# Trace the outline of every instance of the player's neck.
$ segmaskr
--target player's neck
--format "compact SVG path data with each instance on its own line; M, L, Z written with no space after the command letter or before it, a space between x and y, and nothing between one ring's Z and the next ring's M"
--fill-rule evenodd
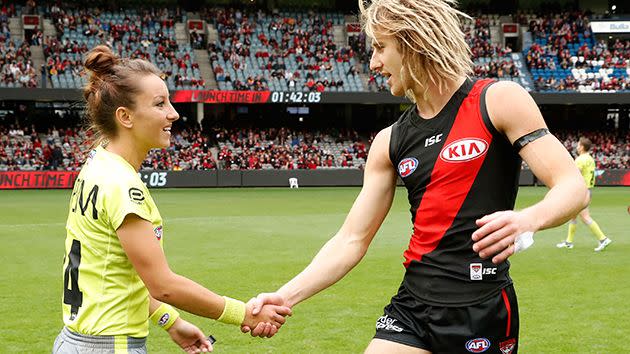
M431 119L438 115L447 104L456 91L459 89L466 79L467 78L463 76L455 80L448 81L445 88L444 86L440 92L439 87L433 83L429 84L426 96L421 93L414 92L416 100L418 115L424 119Z
M148 152L138 148L135 144L133 140L125 139L115 139L107 143L106 150L120 156L124 159L137 171L139 171L142 163L144 160Z

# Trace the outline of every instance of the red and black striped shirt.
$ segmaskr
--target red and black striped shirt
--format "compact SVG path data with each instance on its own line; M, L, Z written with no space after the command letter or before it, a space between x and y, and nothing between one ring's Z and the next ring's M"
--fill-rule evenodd
M413 231L408 248L404 253L406 272L403 285L420 300L430 304L459 306L479 302L495 294L511 282L508 272L509 261L496 266L489 260L481 260L473 250L471 235L477 228L475 221L483 216L497 211L513 209L518 187L518 182L521 160L505 136L498 132L491 123L485 105L485 92L493 80L466 80L438 115L430 119L423 119L417 113L415 105L409 108L392 127L390 146L390 157L407 189L413 225Z

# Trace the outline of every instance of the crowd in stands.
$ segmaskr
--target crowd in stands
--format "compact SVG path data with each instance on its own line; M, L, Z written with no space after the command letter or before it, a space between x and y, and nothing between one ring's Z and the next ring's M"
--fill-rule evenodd
M364 84L359 73L367 73L368 91L384 91L388 89L385 78L369 71L370 48L365 46L365 35L351 36L350 45L338 48L333 34L335 25L346 24L341 13L245 11L231 8L207 8L202 11L202 18L216 27L219 39L216 43L208 43L207 47L215 77L220 89L249 90L342 91L364 91ZM172 89L204 87L206 83L201 77L198 64L194 60L191 48L201 48L206 41L204 32L190 31L190 44L184 50L176 43L173 30L174 21L185 21L178 7L174 10L160 9L121 10L113 13L94 8L73 9L54 4L46 7L45 15L51 19L57 30L57 36L44 38L41 30L36 30L29 39L32 45L43 44L46 60L46 71L54 87L79 87L84 84L86 78L81 76L83 54L92 47L99 44L109 45L121 56L150 59L162 69ZM490 21L487 15L478 15L474 21L465 23L466 39L471 46L475 65L474 76L506 78L519 76L519 71L509 58L510 49L491 44L489 27ZM33 75L28 79L21 74L17 80L25 86L37 85ZM0 30L9 29L0 16ZM28 5L32 11L36 7L33 0L28 0L34 4ZM5 12L10 14L11 5Z
M98 44L105 44L113 48L114 52L122 57L139 58L150 60L162 70L171 89L195 88L204 87L205 83L201 76L199 68L190 45L180 46L176 40L174 28L176 20L182 18L179 10L155 9L126 10L114 13L102 11L97 8L69 10L56 6L51 6L48 13L57 30L57 38L44 38L44 50L47 60L46 66L54 87L79 87L85 82L85 78L78 80L76 75L82 71L82 55L88 50Z
M607 92L623 90L630 90L630 41L617 39L610 42L603 40L595 41L590 29L589 18L581 12L569 12L558 15L548 15L535 18L530 21L529 27L535 43L525 52L527 64L533 76L537 90L548 91L560 91L571 90L583 92L602 91Z
M212 146L208 137L203 135L200 130L183 129L179 132L177 132L173 135L171 145L168 149L151 150L142 165L142 169L147 170L210 170L217 169L217 164L213 155Z
M9 17L12 17L16 15L16 12L15 3L11 1L6 0L2 0L1 2L0 0L0 22L7 22Z
M84 162L85 153L90 147L84 142L89 141L86 134L75 128L62 129L50 128L44 133L40 132L33 126L23 128L17 125L0 126L0 170L10 171L23 170L79 170Z
M112 13L95 8L74 8L56 3L39 6L32 0L20 7L3 0L0 5L0 87L38 87L39 68L34 68L29 45L43 45L45 57L44 69L54 88L77 88L86 84L82 63L83 55L97 44L108 44L120 56L150 59L162 70L170 90L206 88L192 48L207 48L215 80L220 90L327 91L385 91L389 89L383 76L368 69L371 51L364 34L348 36L348 46L340 46L335 41L335 26L343 27L346 18L340 13L286 11L242 10L231 8L204 8L200 16L217 29L218 41L208 43L204 31L190 31L188 44L178 44L174 32L175 22L185 23L187 17L177 8L119 10ZM588 16L579 11L537 15L517 13L514 20L529 27L533 43L522 52L533 81L525 80L519 64L513 60L511 47L492 44L490 26L498 24L494 15L474 14L474 19L464 19L462 26L474 60L473 76L526 81L540 91L616 92L630 90L630 39L594 40ZM57 31L56 35L44 37L41 28L27 31L25 41L11 37L9 19L21 14L38 12L51 19Z
M554 133L567 149L570 152L577 157L577 143L580 137L584 136L591 140L592 144L590 153L595 160L597 169L626 169L630 168L630 131L624 135L616 135L606 131L567 132Z
M362 63L363 72L368 75L367 90L373 92L388 91L389 87L386 83L386 78L379 72L370 70L369 66L372 54L372 48L367 46L366 36L364 32L361 32L357 35L349 36L348 41L351 47L355 52L358 60Z
M355 131L341 132L334 136L328 133L295 131L284 128L277 129L273 128L260 130L245 129L233 130L222 130L216 133L216 137L219 146L218 159L220 167L224 169L306 169L329 168L363 168L368 150Z
M14 3L6 3L3 1L0 8L0 87L37 87L37 73L32 63L29 43L12 38L9 26L9 18L17 15Z
M10 39L0 36L0 87L37 87L37 73L32 61L30 47L28 43Z
M197 170L230 169L244 170L251 169L305 169L328 168L363 168L367 155L367 148L374 136L369 136L366 144L355 131L341 132L317 132L295 131L285 128L253 129L217 129L209 134L204 134L201 130L184 127L173 134L170 148L152 150L142 164L143 170ZM27 170L79 170L92 145L91 134L78 128L49 128L45 132L39 131L33 126L23 128L16 124L12 124L0 127L0 171Z
M361 136L355 131L299 131L285 128L241 129L214 128L212 132L203 132L198 128L180 127L175 131L169 148L152 150L142 164L143 170L202 170L225 169L231 170L278 169L364 168L369 147L375 134ZM0 170L79 170L92 144L91 134L77 128L70 128L37 130L34 125L23 127L16 124L0 125ZM591 153L595 160L598 169L630 169L630 132L623 135L608 131L594 131L586 132L562 131L554 133L571 153L575 154L578 138L586 135L593 143Z
M512 47L492 43L490 33L490 26L491 20L488 15L477 14L472 21L465 21L463 28L465 34L465 38L471 49L473 62L474 62L473 75L477 77L507 79L515 78L521 76L520 72L511 58Z
M280 90L303 91L363 91L363 85L357 71L354 51L350 46L336 47L333 32L333 26L342 24L343 19L341 14L334 13L330 14L309 12L282 12L276 11L268 13L261 10L250 12L229 8L214 8L206 10L202 17L215 26L219 37L217 43L208 43L208 53L220 89Z
M217 29L217 42L208 42L205 31L190 30L187 44L178 44L175 35L175 23L186 23L187 15L177 7L154 9L150 8L122 9L112 12L94 8L67 6L60 1L39 6L32 0L21 6L2 0L0 5L0 87L38 87L38 69L33 67L29 45L42 45L44 49L46 74L56 88L79 88L87 79L81 75L83 54L95 45L104 44L111 46L117 54L125 57L149 59L161 69L170 89L193 89L206 87L192 49L207 49L218 88L224 90L327 91L388 91L385 78L369 70L370 48L363 33L349 36L347 45L340 46L334 35L336 27L345 28L344 14L310 11L260 10L243 10L232 8L203 8L200 17ZM544 91L614 92L630 90L630 40L620 39L595 41L590 26L589 17L579 11L537 15L517 13L513 19L529 28L534 43L523 50L536 89ZM474 13L472 19L463 19L462 27L471 50L474 63L473 75L518 81L525 77L512 57L512 48L493 44L490 28L499 24L497 15ZM45 36L40 28L26 31L24 42L11 37L9 19L26 13L41 14L50 19L58 32L53 36Z

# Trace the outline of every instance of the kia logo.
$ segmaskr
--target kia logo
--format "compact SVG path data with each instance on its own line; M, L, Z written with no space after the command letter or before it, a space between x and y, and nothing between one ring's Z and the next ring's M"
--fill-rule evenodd
M464 138L452 142L443 148L440 154L441 159L447 162L464 162L473 160L485 154L488 148L488 143L482 139L476 138Z

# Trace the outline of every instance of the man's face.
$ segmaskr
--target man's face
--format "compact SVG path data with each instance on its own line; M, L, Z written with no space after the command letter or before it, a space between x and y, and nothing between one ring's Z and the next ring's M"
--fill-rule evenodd
M397 43L393 36L381 35L375 32L375 37L372 42L373 52L370 62L370 69L374 71L380 72L383 76L387 78L387 83L390 89L390 92L395 96L404 96L405 92L401 75L402 63L402 55L399 50Z

